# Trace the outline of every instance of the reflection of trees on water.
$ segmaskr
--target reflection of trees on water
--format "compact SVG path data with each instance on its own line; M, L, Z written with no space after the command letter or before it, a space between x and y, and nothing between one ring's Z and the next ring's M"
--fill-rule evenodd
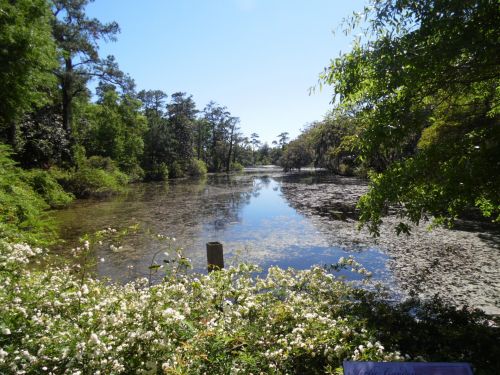
M223 230L232 223L241 222L240 214L243 206L248 205L252 198L256 198L260 195L260 191L271 183L271 179L267 176L257 179L249 178L236 180L229 177L223 180L225 188L229 190L227 194L221 194L215 199L207 204L208 208L212 211L207 213L207 217L212 214L214 219L209 222L209 227L216 232Z
M253 181L253 186L252 191L251 193L252 197L256 198L260 196L260 191L264 188L268 188L272 180L269 176L262 176Z
M92 233L110 227L119 229L135 224L140 224L140 232L123 240L120 252L112 251L106 243L95 248L96 259L105 258L105 263L99 262L96 269L99 274L125 281L141 275L146 271L153 254L165 247L163 243L157 241L149 232L178 238L176 244L185 249L186 255L203 267L204 261L204 243L225 230L231 225L242 221L242 211L261 191L272 183L271 177L251 175L210 175L200 180L178 180L161 183L145 183L130 186L127 193L102 200L78 202L67 209L53 213L59 220L64 223L61 234L67 242L65 248L77 245L79 237L86 233Z
M156 221L161 222L163 228L159 228L162 233L180 236L179 231L185 236L194 236L199 229L200 224L205 225L216 232L223 230L232 223L241 222L240 212L244 206L249 204L251 199L258 196L260 190L268 186L272 182L268 176L256 179L252 176L212 175L202 180L184 180L171 182L169 187L165 188L163 184L143 184L135 191L133 199L142 201L146 203L151 202L155 205L149 208L149 212L144 214L148 217L155 217ZM193 229L191 234L189 229Z

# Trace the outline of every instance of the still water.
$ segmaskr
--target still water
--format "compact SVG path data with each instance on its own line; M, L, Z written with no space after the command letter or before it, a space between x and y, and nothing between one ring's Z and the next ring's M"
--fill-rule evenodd
M69 248L77 245L80 236L110 227L118 229L138 224L140 230L121 239L117 249L106 243L93 247L98 274L120 282L125 282L149 273L148 268L155 254L159 252L162 256L167 244L155 238L157 234L175 238L175 245L183 248L184 256L191 259L195 270L204 271L206 267L206 242L215 241L223 242L226 264L248 262L260 265L264 271L272 265L302 269L315 265L326 265L334 263L342 256L352 255L379 279L389 280L390 276L386 266L387 257L379 248L343 248L336 245L331 233L327 235L316 228L311 220L299 213L288 203L281 190L283 179L293 179L297 183L314 183L311 173L291 175L285 175L276 169L252 170L236 175L210 175L201 180L179 180L162 183L145 183L133 185L124 194L101 200L86 200L78 201L70 207L53 213L54 218L60 223L61 236L67 243L57 251L67 255Z

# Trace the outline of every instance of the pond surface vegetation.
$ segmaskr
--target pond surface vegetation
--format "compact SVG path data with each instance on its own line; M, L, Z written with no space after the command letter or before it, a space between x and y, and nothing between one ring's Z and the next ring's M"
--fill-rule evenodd
M307 172L289 175L273 168L263 168L230 175L210 175L200 180L184 179L158 183L144 183L131 185L126 193L100 200L79 200L69 208L53 212L54 218L60 223L60 235L67 243L60 250L78 245L78 238L87 233L92 233L109 227L118 229L138 224L142 230L124 237L116 249L107 243L94 248L98 275L124 282L149 274L148 267L156 253L167 251L167 243L157 240L155 233L174 238L176 245L184 249L184 256L191 259L195 270L203 272L206 268L206 255L205 244L210 241L218 241L223 244L226 264L245 262L257 264L264 270L273 265L305 269L313 265L329 265L337 262L339 258L351 255L366 268L374 274L374 278L389 281L391 277L386 265L388 258L381 249L371 246L350 248L336 244L334 233L319 230L312 220L297 211L282 193L283 180L311 185L322 179L322 173ZM349 272L345 272L347 278L356 278Z

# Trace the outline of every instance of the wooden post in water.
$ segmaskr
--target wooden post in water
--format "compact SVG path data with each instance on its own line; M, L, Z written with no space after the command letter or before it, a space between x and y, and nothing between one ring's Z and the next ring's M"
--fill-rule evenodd
M206 244L207 254L207 259L208 273L215 270L219 270L224 268L223 245L219 242L209 242Z

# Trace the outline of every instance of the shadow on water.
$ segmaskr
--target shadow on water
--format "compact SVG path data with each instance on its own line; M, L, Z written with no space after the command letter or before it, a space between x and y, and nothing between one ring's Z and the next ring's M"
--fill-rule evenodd
M264 270L273 265L303 269L316 265L334 264L340 257L351 254L380 279L389 279L386 263L387 258L380 250L372 248L358 249L344 249L332 242L332 236L326 236L317 229L312 222L289 204L282 192L282 181L312 184L330 179L326 174L306 172L288 176L277 170L262 170L233 175L210 175L201 180L184 179L160 183L147 183L132 185L127 193L104 200L94 200L78 201L67 209L56 211L52 214L60 224L61 237L68 242L57 251L66 255L68 247L75 246L80 236L110 227L121 228L137 224L155 233L176 238L176 244L184 248L184 255L192 260L194 268L199 271L204 271L206 266L205 243L211 241L219 241L224 244L225 256L228 264L245 261L260 265ZM165 245L143 231L124 237L119 249L110 248L108 244L95 248L95 258L105 260L97 263L97 274L122 282L145 275L154 254L162 250Z
M479 238L490 247L500 250L500 230L498 226L490 222L482 221L461 220L457 220L454 224L451 230L458 230L468 232L478 233Z

